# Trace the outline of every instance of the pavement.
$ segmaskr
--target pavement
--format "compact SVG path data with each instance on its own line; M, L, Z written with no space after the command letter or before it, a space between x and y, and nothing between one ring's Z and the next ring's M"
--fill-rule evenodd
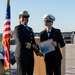
M10 70L6 70L4 75L17 75L17 69L12 69ZM10 72L11 72L11 73L10 74Z

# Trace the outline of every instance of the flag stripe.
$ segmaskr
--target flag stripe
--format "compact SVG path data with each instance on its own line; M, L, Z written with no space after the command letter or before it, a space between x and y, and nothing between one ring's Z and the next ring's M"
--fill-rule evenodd
M10 22L10 19L5 19L4 24L7 22Z
M7 0L7 4L6 15L4 23L3 34L2 40L2 44L4 47L4 57L5 55L4 64L4 68L5 70L9 68L10 60L10 40L11 34L10 21L10 7L9 0Z
M3 38L9 38L9 37L11 34L11 32L9 31L3 33Z
M10 28L10 26L9 25L5 26L4 27L4 31L6 28Z
M8 21L4 23L4 26L10 25L10 22Z
M10 28L5 28L4 31L5 34L9 34L10 32L10 30L9 32Z

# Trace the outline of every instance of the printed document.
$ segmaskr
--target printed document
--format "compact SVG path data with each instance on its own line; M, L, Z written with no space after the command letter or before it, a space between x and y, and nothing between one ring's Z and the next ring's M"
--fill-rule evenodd
M39 45L40 49L42 53L46 53L51 52L55 50L55 48L52 44L53 40L51 39L48 40L43 42L42 41Z

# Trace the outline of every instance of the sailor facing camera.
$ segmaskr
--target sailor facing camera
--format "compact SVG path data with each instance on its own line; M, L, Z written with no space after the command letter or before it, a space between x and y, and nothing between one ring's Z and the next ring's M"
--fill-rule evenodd
M36 43L34 37L33 29L27 25L29 20L30 15L29 14L27 11L22 11L24 12L20 12L19 17L19 21L20 25L17 25L14 30L14 35L17 42L17 44L15 52L15 58L17 63L18 75L33 75L34 63L34 55L33 50L37 55L39 52L39 47Z
M53 40L52 44L55 48L55 50L51 52L46 53L44 59L45 59L46 71L46 75L61 75L61 62L62 56L60 50L60 48L65 46L65 43L62 36L60 29L57 29L52 26L54 21L55 21L55 17L54 16L50 14L46 14L45 16L44 14L43 20L44 18L45 29L44 30L40 32L40 40L41 42L51 39Z

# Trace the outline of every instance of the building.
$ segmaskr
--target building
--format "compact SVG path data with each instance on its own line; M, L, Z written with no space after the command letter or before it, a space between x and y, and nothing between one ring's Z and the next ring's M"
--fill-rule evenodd
M69 44L70 43L75 44L75 32L62 32L62 36L63 36L65 42ZM38 33L33 34L36 36L34 37L39 36L41 35Z
M70 43L75 44L75 32L62 32L62 36L63 36L65 42L69 44ZM13 31L12 30L12 35L10 41L10 42L11 45L15 45L16 43L16 42L13 35ZM40 35L40 33L34 33L35 38L36 37L39 37ZM2 40L2 33L0 33L0 43Z

